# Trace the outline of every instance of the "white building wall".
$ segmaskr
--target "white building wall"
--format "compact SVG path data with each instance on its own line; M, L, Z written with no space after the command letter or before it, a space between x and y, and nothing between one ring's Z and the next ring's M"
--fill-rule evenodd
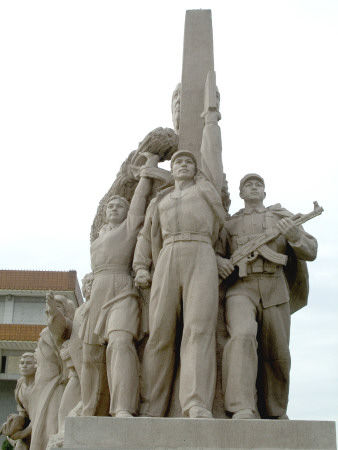
M30 324L43 325L47 323L45 311L46 307L45 298L43 297L38 298L30 297L25 298L23 297L15 297L14 306L13 319L13 323L18 324Z

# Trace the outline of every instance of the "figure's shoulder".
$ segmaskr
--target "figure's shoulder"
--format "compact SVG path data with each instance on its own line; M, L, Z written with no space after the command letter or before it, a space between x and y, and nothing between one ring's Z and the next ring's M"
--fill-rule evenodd
M242 218L244 215L244 208L242 208L235 213L231 215L226 219L225 224L226 227L230 228L237 225L240 221L241 223Z
M213 184L209 179L203 172L199 170L197 175L195 177L195 185L198 189L203 190L207 189L208 190L213 190L217 192L216 189Z
M231 235L237 233L238 227L240 224L243 213L243 208L235 213L225 220L224 224L224 228L227 232L227 233Z
M153 214L157 204L157 197L154 197L149 203L146 210L146 217L148 221L149 217L153 216Z
M278 215L285 217L293 215L292 214L292 213L283 207L282 208L281 204L277 203L278 204L271 205L265 208L265 212L271 212ZM229 220L236 220L243 216L245 211L244 208L242 208L231 216Z
M280 203L277 203L266 208L267 210L268 211L280 217L281 218L285 217L289 217L293 215L292 213L283 207L282 207Z
M152 216L157 209L159 204L173 189L173 187L168 187L164 189L159 191L158 191L156 196L149 202L146 213L147 217Z
M15 387L15 392L17 392L21 387L25 380L23 376L21 377L17 380L16 389Z
M168 187L166 187L159 190L158 191L155 197L151 200L149 204L148 209L149 211L149 207L152 210L158 205L160 201L170 193L175 188L172 186Z
M105 224L100 228L98 238L101 238L106 232L108 228L108 224ZM129 215L129 212L128 213Z
M244 210L243 208L241 209L232 215L231 216L229 220L233 220L237 219L243 215Z
M170 186L168 186L161 188L158 191L156 196L152 201L158 202L159 201L168 194L174 190L174 186L172 185Z

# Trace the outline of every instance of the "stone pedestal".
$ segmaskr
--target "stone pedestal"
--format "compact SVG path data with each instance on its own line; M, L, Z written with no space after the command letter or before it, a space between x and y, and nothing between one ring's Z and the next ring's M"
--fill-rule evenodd
M303 450L307 449L330 450L336 450L336 435L334 422L304 421L279 421L257 420L187 419L163 418L120 418L85 417L81 418L67 418L64 444L64 448L68 450L83 449L94 450L121 449L135 450L146 449L167 450L200 449L225 450L264 449Z

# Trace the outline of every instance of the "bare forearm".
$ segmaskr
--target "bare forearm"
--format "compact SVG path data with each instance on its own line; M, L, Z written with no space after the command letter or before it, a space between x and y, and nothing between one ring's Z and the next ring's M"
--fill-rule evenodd
M17 432L14 433L9 437L14 440L23 439L31 435L32 431L32 427L31 422L25 429L17 431Z
M21 438L25 438L31 435L32 431L32 426L31 421L30 423L26 428L21 431Z
M142 176L135 190L130 206L130 212L136 216L140 216L144 214L146 206L147 199L150 193L152 183L151 179Z
M133 268L136 273L139 269L149 270L152 260L151 235L152 220L154 212L154 201L149 205L143 227L138 236L137 242L134 254Z
M134 254L133 267L134 271L136 272L141 269L145 270L149 270L152 260L151 249L150 234L149 236L146 224L145 225L139 234Z

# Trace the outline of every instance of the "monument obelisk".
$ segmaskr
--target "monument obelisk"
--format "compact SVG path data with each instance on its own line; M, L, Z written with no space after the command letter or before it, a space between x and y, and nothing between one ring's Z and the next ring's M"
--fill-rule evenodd
M213 37L212 27L211 10L186 10L183 56L181 90L181 104L179 138L179 150L185 149L193 152L197 159L198 163L200 162L200 151L204 121L201 117L204 107L204 90L208 72L214 70Z

